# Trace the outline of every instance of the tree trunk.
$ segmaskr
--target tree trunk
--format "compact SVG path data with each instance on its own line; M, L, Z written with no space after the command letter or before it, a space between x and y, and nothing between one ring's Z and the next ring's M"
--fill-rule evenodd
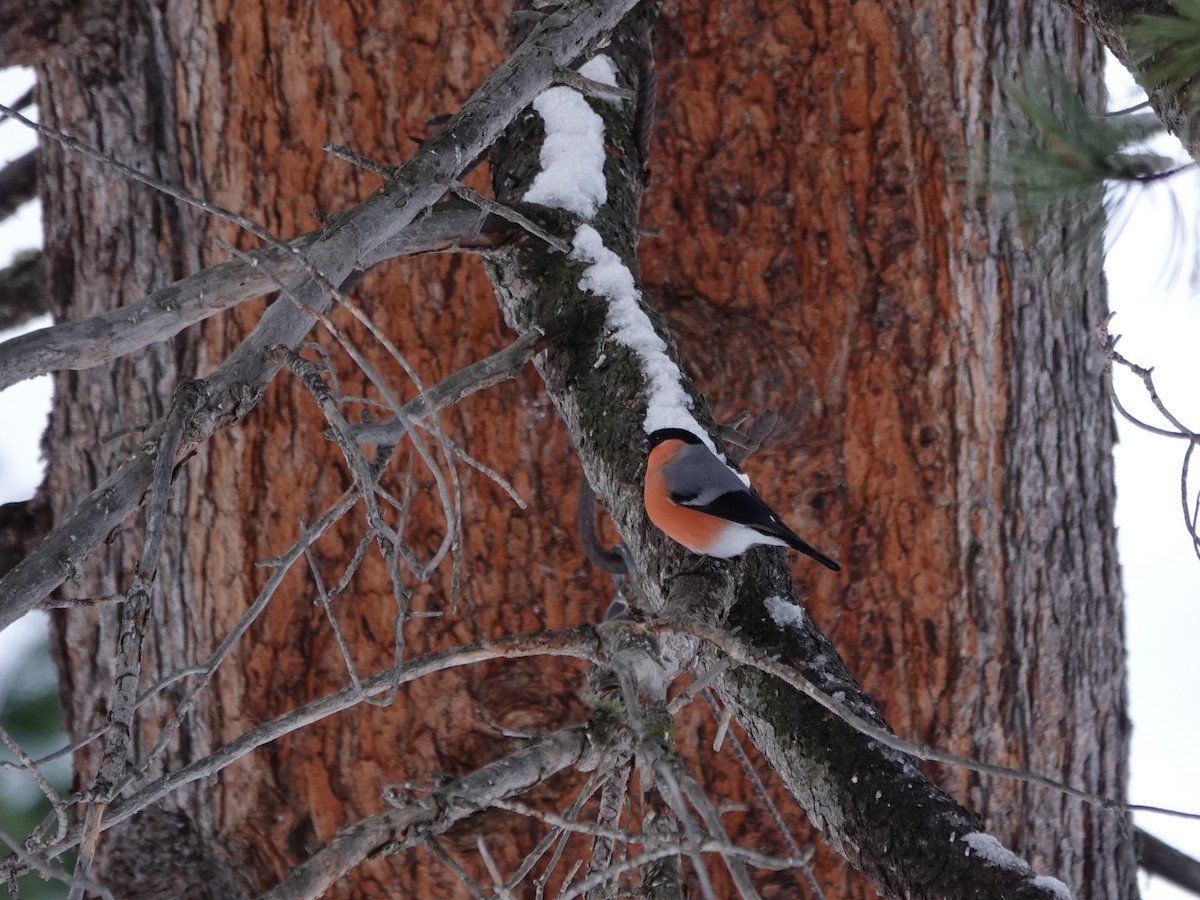
M782 414L778 439L747 463L757 488L800 533L844 562L840 579L801 561L794 570L809 610L899 734L1118 798L1125 793L1127 739L1120 595L1112 521L1111 420L1090 335L1105 309L1099 253L1085 253L1050 271L1045 262L1062 246L1063 222L1025 232L961 174L985 175L1004 142L996 74L1048 56L1095 96L1102 86L1099 45L1061 10L1000 4L831 5L663 3L658 33L658 102L643 220L662 234L642 242L642 277L719 419L743 407ZM105 40L65 48L40 65L40 104L46 122L288 237L367 196L380 180L320 150L330 140L392 165L404 161L430 116L453 111L504 57L507 4L476 2L397 9L387 4L123 4ZM522 745L515 733L551 730L587 717L583 665L539 658L456 669L404 686L387 709L364 705L261 748L240 763L171 795L162 814L137 818L102 837L98 876L121 879L123 896L255 894L275 884L342 825L383 809L382 786L463 774ZM512 483L528 510L475 470L462 468L461 592L446 564L426 584L409 579L410 609L441 614L405 624L406 656L487 637L601 620L612 583L584 560L573 522L582 470L540 380L528 373L443 413L445 433ZM266 585L276 558L345 491L350 479L310 394L286 373L247 418L213 438L179 471L153 608L142 687L209 656ZM47 271L58 318L76 319L133 299L227 254L213 242L236 232L48 143L42 146ZM137 429L162 415L177 384L212 371L256 321L262 308L249 303L109 367L60 376L48 445L48 491L59 519L137 443ZM346 665L303 561L222 666L151 774L203 757L259 722L347 684ZM1136 896L1132 842L1124 819L1042 789L934 766L936 779L1033 865L1089 898ZM491 288L476 261L453 255L383 265L352 293L428 385L508 342ZM117 613L105 607L54 616L68 727L78 736L103 723L113 680ZM359 673L391 662L396 605L386 563L375 548L333 608ZM331 896L467 896L460 878L423 848L364 863ZM507 875L543 832L526 819L489 811L449 832L442 845L478 880L488 880L475 843L480 836ZM428 467L402 455L384 485L413 499L403 537L422 560L433 554L446 530ZM693 706L679 722L678 742L722 803L752 802L753 788L730 757L711 753L715 722ZM141 548L140 520L130 520L66 589L71 596L107 596L125 589ZM329 587L352 557L363 531L361 509L314 544L313 563ZM829 897L872 896L868 882L822 845L814 873ZM139 709L138 748L145 753L192 684L180 680ZM346 396L370 392L360 369L320 330ZM780 843L758 811L732 837L762 847ZM166 835L193 849L186 859L138 864ZM100 759L96 745L77 756L78 784L89 785ZM797 830L802 814L780 783L771 789ZM578 775L544 784L544 798L569 797ZM333 317L360 345L375 345L342 310ZM401 369L376 348L370 357L401 385ZM759 880L796 892L794 870Z
M1005 151L1005 100L992 74L1015 74L1022 53L1062 69L1102 108L1102 55L1094 37L1062 12L1034 5L1015 10L975 5L855 6L821 15L757 5L756 13L712 20L700 9L663 17L658 66L663 106L652 157L654 172L681 189L654 181L643 218L665 234L643 248L643 272L702 391L718 411L767 407L780 410L788 427L779 443L750 462L760 491L780 502L801 534L838 536L849 585L804 562L798 568L809 610L900 735L1123 797L1128 743L1121 592L1113 532L1112 442L1115 436L1092 332L1107 310L1098 246L1061 258L1062 220L1023 235L999 202L975 203L973 193ZM1135 894L1126 821L1043 790L959 771L938 773L941 781L1040 870L1058 875L1086 898Z

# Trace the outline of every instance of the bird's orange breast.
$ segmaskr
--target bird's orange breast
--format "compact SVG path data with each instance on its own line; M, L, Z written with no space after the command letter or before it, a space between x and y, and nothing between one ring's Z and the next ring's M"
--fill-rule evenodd
M673 540L696 553L705 554L713 546L728 523L721 519L676 503L671 498L670 490L663 474L663 467L669 464L687 445L678 440L667 440L653 449L647 458L647 470L644 486L644 502L648 517L655 526Z

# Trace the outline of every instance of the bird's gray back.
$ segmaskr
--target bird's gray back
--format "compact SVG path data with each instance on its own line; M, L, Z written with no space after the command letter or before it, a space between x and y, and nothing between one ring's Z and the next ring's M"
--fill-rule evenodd
M664 467L663 473L672 493L680 503L691 506L704 506L723 494L747 489L745 485L732 470L703 445L686 445L669 464Z

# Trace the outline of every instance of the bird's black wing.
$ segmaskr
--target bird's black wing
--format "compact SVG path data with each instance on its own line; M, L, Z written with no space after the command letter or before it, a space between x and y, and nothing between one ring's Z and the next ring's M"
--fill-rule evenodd
M804 541L782 522L760 497L748 490L737 490L721 494L699 508L707 513L727 520L744 524L763 534L779 538L798 551L807 555L833 571L840 571L839 565Z

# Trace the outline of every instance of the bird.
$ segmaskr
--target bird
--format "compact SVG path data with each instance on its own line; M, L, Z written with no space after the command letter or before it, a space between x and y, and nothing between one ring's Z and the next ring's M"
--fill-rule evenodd
M664 428L652 432L641 445L648 454L644 484L644 503L650 521L671 539L695 553L719 559L737 557L754 545L790 546L834 571L841 571L839 565L804 541L783 523L764 501L748 487L741 477L713 453L696 434L681 428Z

